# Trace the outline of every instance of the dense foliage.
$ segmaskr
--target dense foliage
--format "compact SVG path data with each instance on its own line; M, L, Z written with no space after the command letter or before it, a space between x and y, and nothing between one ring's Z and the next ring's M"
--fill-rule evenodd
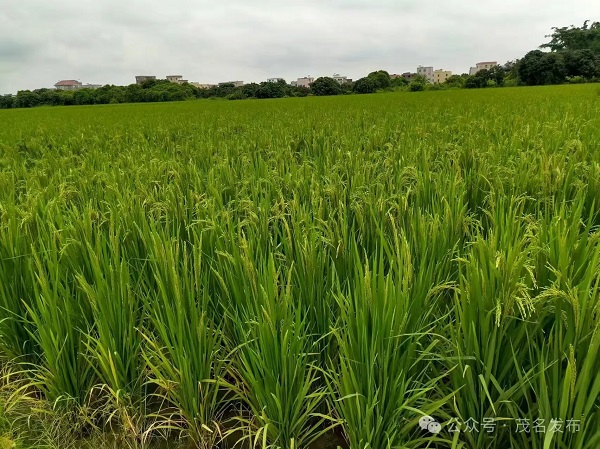
M518 62L518 74L521 82L528 85L561 84L569 80L573 80L581 82L592 81L600 79L600 22L595 22L590 26L588 20L580 27L570 26L572 27L553 28L554 32L550 35L551 41L540 46L552 50L548 52L543 52L539 50L535 50L528 53Z
M573 27L553 28L550 41L540 47L552 51L546 52L538 49L530 51L520 60L507 62L504 66L499 65L488 70L484 69L472 75L453 76L444 84L449 87L461 87L472 88L495 87L522 85L541 85L592 82L600 80L600 22L594 22L591 26L587 20L581 27Z
M600 22L594 22L590 25L589 19L580 27L573 26L567 27L553 27L553 33L547 37L551 37L550 42L543 44L541 48L548 48L552 51L563 51L590 50L598 54L600 53Z
M363 94L375 93L377 89L375 82L369 77L365 77L358 80L354 83L353 88L353 92Z
M161 105L121 105L0 111L0 428L2 447L143 448L164 437L172 448L184 438L205 449L247 437L248 447L293 449L344 447L355 449L430 448L497 449L591 449L600 446L600 102L594 85L513 89L460 90L413 95L400 93L266 102L190 102ZM418 427L421 416L430 414L441 426L438 435Z
M337 81L332 78L328 77L318 77L311 85L311 92L318 96L327 96L338 95L342 93L343 89L341 85Z
M180 84L170 82L166 80L147 80L142 85L134 84L126 86L107 85L97 89L82 89L71 91L67 91L51 89L39 89L32 91L20 91L14 96L10 95L0 96L0 109L17 108L25 108L39 106L87 105L100 104L139 103L180 101L202 98L225 98L230 100L252 98L280 98L289 96L298 97L307 96L311 89L289 85L284 81L274 82L253 83L238 87L233 84L224 84L206 89L202 89L188 83Z

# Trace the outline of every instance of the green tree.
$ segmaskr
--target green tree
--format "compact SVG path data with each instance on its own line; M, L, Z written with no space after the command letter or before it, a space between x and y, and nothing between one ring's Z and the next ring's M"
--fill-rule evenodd
M370 77L365 77L356 81L353 86L353 92L360 94L366 94L373 93L377 90L374 80Z
M409 83L409 81L405 78L401 76L394 77L396 78L391 79L391 86L394 87L403 87L408 85Z
M55 106L64 104L64 96L62 96L60 91L53 89L41 88L43 89L36 89L32 92L39 96L39 105Z
M491 82L495 85L500 87L504 85L506 74L506 72L502 66L496 65L488 70L486 84L490 84L488 83Z
M388 72L383 70L372 72L367 77L372 80L374 84L376 89L383 89L387 88L391 86L391 80L390 76Z
M562 52L564 60L567 76L572 77L580 76L586 79L591 79L600 76L600 54L595 54L591 49L584 49L582 50L567 50Z
M328 77L320 77L313 82L311 86L311 90L316 96L340 95L343 91L340 85L337 81L332 78Z
M277 82L262 82L256 92L256 98L281 98L285 97L288 93L288 85L284 82L279 81Z
M132 103L145 101L144 96L144 92L143 87L138 84L131 84L125 88L125 98L127 102L132 102Z
M260 85L256 83L250 83L243 85L241 89L243 93L246 98L257 98L257 92L260 87Z
M409 91L414 92L420 91L424 91L426 86L428 83L428 81L424 76L418 75L409 83Z
M234 91L226 98L229 100L240 100L245 99L247 98L244 93L242 87L238 87L234 89Z
M573 50L581 50L590 49L596 53L600 53L600 22L594 22L590 25L590 21L586 20L581 28L573 26L567 27L553 27L553 33L547 36L551 38L550 42L541 45L541 48L547 48L552 51Z
M215 91L215 96L220 97L226 97L232 94L235 89L235 85L232 83L224 83L224 84L216 86Z
M478 71L478 74L469 76L466 80L465 83L464 87L469 89L486 87L487 83L487 81L486 76L481 75L477 76L479 73ZM480 71L481 72L484 70Z
M155 86L159 83L159 80L153 79L147 79L143 81L141 85L143 89L149 89Z
M26 108L38 106L42 103L39 95L35 93L28 90L24 91L18 91L13 106L17 108Z
M565 82L567 74L562 54L556 53L546 53L539 50L534 50L526 54L520 61L518 71L520 80L528 85L559 84Z
M94 104L95 99L94 97L94 93L92 89L81 89L73 92L73 103L77 105L89 105ZM128 100L131 102L140 101L138 100ZM138 84L138 88L142 89Z
M505 74L504 85L511 85L513 86L519 84L519 78L518 69L520 60L517 59L512 61L508 61L502 66L504 70Z
M456 87L461 88L465 86L465 83L467 79L467 77L460 75L453 75L446 79L445 84L451 87Z
M297 97L305 97L309 95L310 93L310 88L302 86L291 86L290 89L290 96Z
M13 95L7 94L9 95L0 95L0 109L9 109L13 107L14 99Z
M341 84L340 83L341 93L344 94L351 94L353 91L354 82L345 82Z

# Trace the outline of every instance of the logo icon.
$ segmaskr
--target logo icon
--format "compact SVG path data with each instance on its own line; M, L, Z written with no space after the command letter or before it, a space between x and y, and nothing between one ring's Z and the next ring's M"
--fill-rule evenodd
M436 422L434 418L430 416L422 416L419 420L419 425L421 429L426 430L432 434L436 434L440 433L442 427L440 423Z

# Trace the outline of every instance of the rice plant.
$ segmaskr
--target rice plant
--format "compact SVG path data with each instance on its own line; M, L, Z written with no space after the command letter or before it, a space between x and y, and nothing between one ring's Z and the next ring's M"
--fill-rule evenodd
M593 85L569 85L552 87L472 90L254 101L119 105L0 111L0 203L0 443L24 447L238 447L295 449L466 448L596 449L600 443L599 289L600 261L600 104Z

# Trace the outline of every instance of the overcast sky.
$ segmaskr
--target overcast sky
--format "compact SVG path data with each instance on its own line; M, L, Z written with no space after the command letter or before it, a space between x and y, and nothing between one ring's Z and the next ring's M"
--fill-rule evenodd
M185 79L205 83L239 80L260 82L270 77L283 77L289 81L305 75L324 76L339 73L356 79L374 70L384 69L392 73L415 71L418 64L464 73L478 61L497 61L502 63L519 57L543 43L552 26L581 25L585 19L600 20L600 1L593 0L212 0L0 0L0 93L14 93L18 90L52 86L61 79L77 79L85 83L130 85L136 75L155 75L162 78L170 74L182 74Z

